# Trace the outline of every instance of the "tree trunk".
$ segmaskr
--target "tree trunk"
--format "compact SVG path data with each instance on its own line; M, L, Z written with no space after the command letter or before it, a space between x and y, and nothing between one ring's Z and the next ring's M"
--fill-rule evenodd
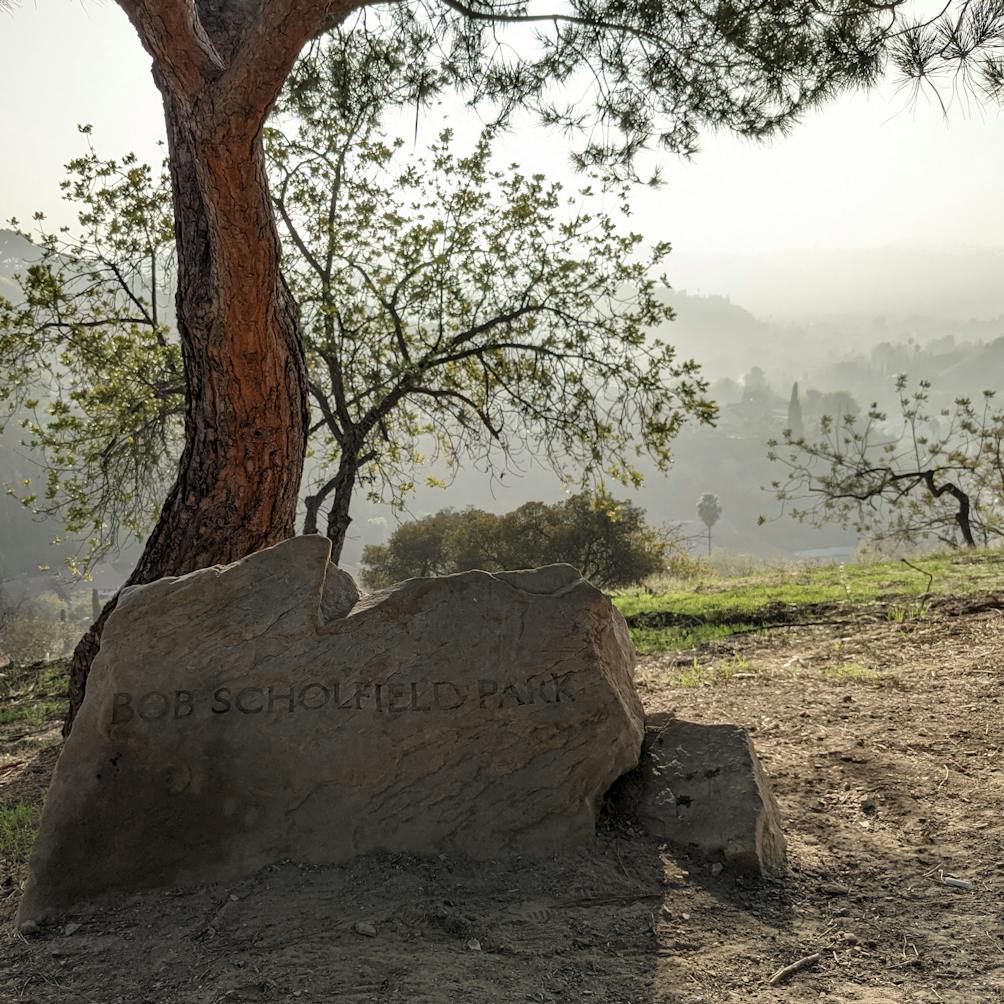
M280 248L267 189L261 135L264 118L211 95L182 102L158 79L164 97L174 201L178 263L177 318L188 388L184 446L177 477L128 586L235 560L292 535L308 427L306 370L295 305L280 273ZM99 648L102 628L118 599L114 597L75 649L71 670L69 715L63 733L68 733L84 695L88 671Z
M935 483L935 471L923 471L921 475L931 495L935 498L940 498L947 493L955 499L958 506L955 518L967 547L972 548L976 547L971 524L971 501L968 494L953 483L947 482L939 486Z
M331 561L338 565L351 519L349 511L359 464L358 456L352 451L344 451L340 457L337 471L333 479L334 497L328 516L326 536L331 540Z

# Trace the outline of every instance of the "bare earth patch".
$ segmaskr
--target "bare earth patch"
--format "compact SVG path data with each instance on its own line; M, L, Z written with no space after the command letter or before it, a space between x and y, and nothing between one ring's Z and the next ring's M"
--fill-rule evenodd
M853 608L829 611L822 622L732 638L688 655L647 657L639 666L639 686L648 711L672 710L691 721L748 723L776 791L786 827L791 873L782 884L737 884L608 820L594 849L543 862L474 864L455 858L371 857L341 868L305 869L288 862L238 884L132 897L75 920L80 925L23 939L11 925L24 866L5 861L0 904L0 1001L167 1002L323 1001L496 1002L823 1002L859 1004L1004 1002L1004 614L995 596L936 603L921 619ZM15 740L5 732L0 768L0 806L40 795L54 761L59 728L45 727ZM780 968L819 951L820 959L776 988L766 982ZM971 884L966 891L943 883L952 876Z

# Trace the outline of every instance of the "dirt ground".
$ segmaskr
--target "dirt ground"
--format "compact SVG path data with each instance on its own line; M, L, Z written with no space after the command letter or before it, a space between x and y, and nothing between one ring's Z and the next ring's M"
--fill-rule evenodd
M448 857L429 860L387 855L325 870L282 863L237 884L137 896L25 940L11 925L24 868L7 866L0 891L0 1001L112 1004L322 1001L495 1002L658 1002L678 1004L779 1001L872 1004L1004 1002L1004 601L990 596L935 602L922 618L897 620L892 607L832 609L817 622L743 636L682 656L647 657L639 663L638 684L647 708L696 721L748 723L782 808L791 872L782 883L745 883L717 875L607 817L594 848L544 862L514 861L484 866ZM0 801L23 799L48 784L58 731L7 734L0 759ZM818 951L822 959L777 988L766 983L779 968ZM700 686L672 685L683 668L699 671ZM942 877L964 878L972 889L952 889Z

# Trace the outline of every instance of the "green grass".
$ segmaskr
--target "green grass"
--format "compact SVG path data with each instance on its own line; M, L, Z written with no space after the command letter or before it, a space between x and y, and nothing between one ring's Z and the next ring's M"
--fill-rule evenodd
M878 679L878 673L869 667L853 661L845 661L845 662L826 667L821 670L822 674L827 677L839 680L870 681Z
M16 803L12 805L0 806L0 857L12 863L19 864L26 862L35 839L42 810L42 803Z
M698 659L694 658L690 666L681 671L679 675L679 683L683 686L701 686L728 681L738 674L753 675L757 672L756 667L750 664L747 659L740 655L735 655L730 658L719 660L707 665L701 665Z
M631 636L636 649L640 655L654 654L674 650L694 648L705 643L727 637L738 632L748 633L767 630L761 626L753 623L731 623L725 624L705 623L687 627L652 627L640 626L631 628Z
M68 659L28 666L9 666L0 671L0 725L21 724L36 726L60 719L66 710L67 690Z
M636 647L641 654L686 649L736 633L764 628L779 620L779 606L791 608L797 619L796 608L816 604L871 602L896 599L886 616L899 623L924 616L923 598L929 587L932 595L956 595L1004 588L1004 552L988 552L936 554L909 558L912 568L900 560L866 561L842 565L792 565L731 578L709 575L685 584L678 580L654 581L648 585L615 593L614 602L625 616L668 614L674 622L662 625L654 615L651 623L633 625L632 636Z

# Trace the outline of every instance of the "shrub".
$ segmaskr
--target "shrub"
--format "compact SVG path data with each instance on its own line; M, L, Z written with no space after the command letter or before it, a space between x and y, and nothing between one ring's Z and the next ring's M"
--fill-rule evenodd
M370 545L363 549L362 580L368 588L381 588L408 577L446 574L478 568L490 571L526 568L561 562L571 564L595 584L608 589L631 584L664 570L672 542L661 532L646 523L643 510L629 502L583 493L553 505L532 501L507 514L496 515L471 507L461 512L446 509L417 521L400 525L385 545Z

